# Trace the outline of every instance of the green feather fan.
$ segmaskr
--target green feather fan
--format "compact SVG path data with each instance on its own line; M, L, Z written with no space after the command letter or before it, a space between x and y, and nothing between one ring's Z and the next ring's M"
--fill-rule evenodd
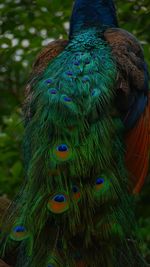
M115 60L112 56L111 49L101 37L100 31L94 28L82 31L72 39L62 53L52 60L34 85L31 100L27 108L32 110L30 121L26 125L24 137L24 147L30 147L30 153L24 154L27 159L26 179L23 189L7 219L8 224L4 229L2 251L13 242L12 247L17 243L18 248L17 267L75 267L80 260L85 261L85 266L96 267L103 267L146 266L138 254L134 240L135 236L135 225L132 196L128 194L128 175L124 165L124 150L123 133L124 127L120 119L111 117L111 111L113 107L117 73Z

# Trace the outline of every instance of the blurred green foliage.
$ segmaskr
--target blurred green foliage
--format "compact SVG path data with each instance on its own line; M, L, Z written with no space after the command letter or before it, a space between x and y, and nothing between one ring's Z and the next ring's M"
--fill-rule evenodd
M68 22L71 12L72 4L72 0L9 0L3 0L0 4L0 16L1 34L0 38L1 54L1 67L0 88L1 92L0 105L1 121L0 144L0 195L6 194L11 198L15 195L24 177L23 170L21 148L23 129L21 106L24 99L24 88L32 68L32 64L41 48L54 39L61 38L67 38L67 34L69 26ZM143 46L145 57L150 68L150 48L149 44L150 40L149 27L150 5L149 0L129 0L125 1L117 0L116 2L120 26L134 34L139 40ZM140 196L137 201L138 205L137 213L139 220L140 230L139 235L142 241L141 246L143 252L146 258L150 260L150 252L148 247L150 244L150 220L148 210L148 203L150 203L149 190L149 186L150 182L147 182Z

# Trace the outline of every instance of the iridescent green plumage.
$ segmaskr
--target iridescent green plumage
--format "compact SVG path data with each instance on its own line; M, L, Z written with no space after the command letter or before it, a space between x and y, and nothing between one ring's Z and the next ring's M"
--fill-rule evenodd
M135 234L135 226L132 197L128 191L128 173L125 166L124 126L119 116L112 116L114 109L115 90L117 78L117 65L109 45L104 39L102 30L96 27L84 29L74 35L64 50L48 64L46 68L37 78L32 80L32 92L26 104L26 109L31 114L25 126L24 143L24 154L26 162L26 180L22 191L15 203L13 210L8 217L8 225L4 229L3 249L13 241L20 242L18 249L17 267L76 267L79 260L83 260L86 267L117 267L132 266L141 267L146 266L137 251L134 240Z

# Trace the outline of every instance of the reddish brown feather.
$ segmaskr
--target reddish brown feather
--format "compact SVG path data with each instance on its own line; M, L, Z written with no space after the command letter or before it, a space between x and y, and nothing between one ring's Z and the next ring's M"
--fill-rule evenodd
M45 69L51 60L52 60L56 57L64 50L68 43L68 41L59 39L60 40L56 40L50 43L39 53L33 66L33 70L32 75L34 76L38 74L41 74Z
M82 261L78 261L80 262L76 263L76 267L87 267L86 263Z
M130 178L132 182L134 189L133 188L133 193L139 193L144 183L145 178L147 174L149 166L149 159L150 139L150 101L145 111L136 125L126 136L126 165L129 172Z
M134 143L134 148L132 148L132 151L135 151L136 154L132 155L135 156L134 161L131 163L134 164L135 171L139 173L140 172L140 168L142 167L141 165L143 161L143 159L145 159L147 147L146 145L148 140L147 139L147 132L144 130L146 130L144 126L142 124L141 127L138 128L139 136L139 137L136 142L132 140L134 142L133 145ZM133 137L134 139L134 134ZM140 162L140 166L139 164ZM142 121L143 123L143 120Z

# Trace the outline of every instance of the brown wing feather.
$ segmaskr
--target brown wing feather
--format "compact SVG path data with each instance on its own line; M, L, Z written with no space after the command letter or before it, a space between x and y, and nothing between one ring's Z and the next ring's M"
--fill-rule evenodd
M143 61L144 63L144 58L142 49L139 43L135 37L133 35L126 31L122 29L113 28L107 30L104 35L106 40L107 40L110 45L112 49L112 52L117 63L118 68L119 72L118 79L121 82L118 84L120 87L120 83L122 83L121 89L126 93L129 93L130 90L134 90L135 87L137 91L138 90L142 90L144 82L144 74L142 66L141 68ZM131 82L132 81L133 88L132 89L129 82L129 78Z
M57 40L55 41L54 41L49 44L41 51L37 57L37 58L33 66L33 70L31 76L34 76L38 74L41 74L44 70L50 61L56 57L59 54L63 51L66 46L68 42L69 41L61 40Z
M118 98L120 105L120 109L125 110L129 107L130 100L135 90L143 90L144 84L144 75L143 64L144 60L143 53L141 47L135 37L131 34L124 30L120 29L112 28L114 29L108 29L105 33L105 38L111 46L113 55L116 61L118 69L118 76L117 81L116 96ZM150 101L145 111L137 123L134 128L127 133L125 138L126 146L126 165L129 172L130 179L132 184L133 192L138 193L141 189L148 171L149 163L150 133Z

